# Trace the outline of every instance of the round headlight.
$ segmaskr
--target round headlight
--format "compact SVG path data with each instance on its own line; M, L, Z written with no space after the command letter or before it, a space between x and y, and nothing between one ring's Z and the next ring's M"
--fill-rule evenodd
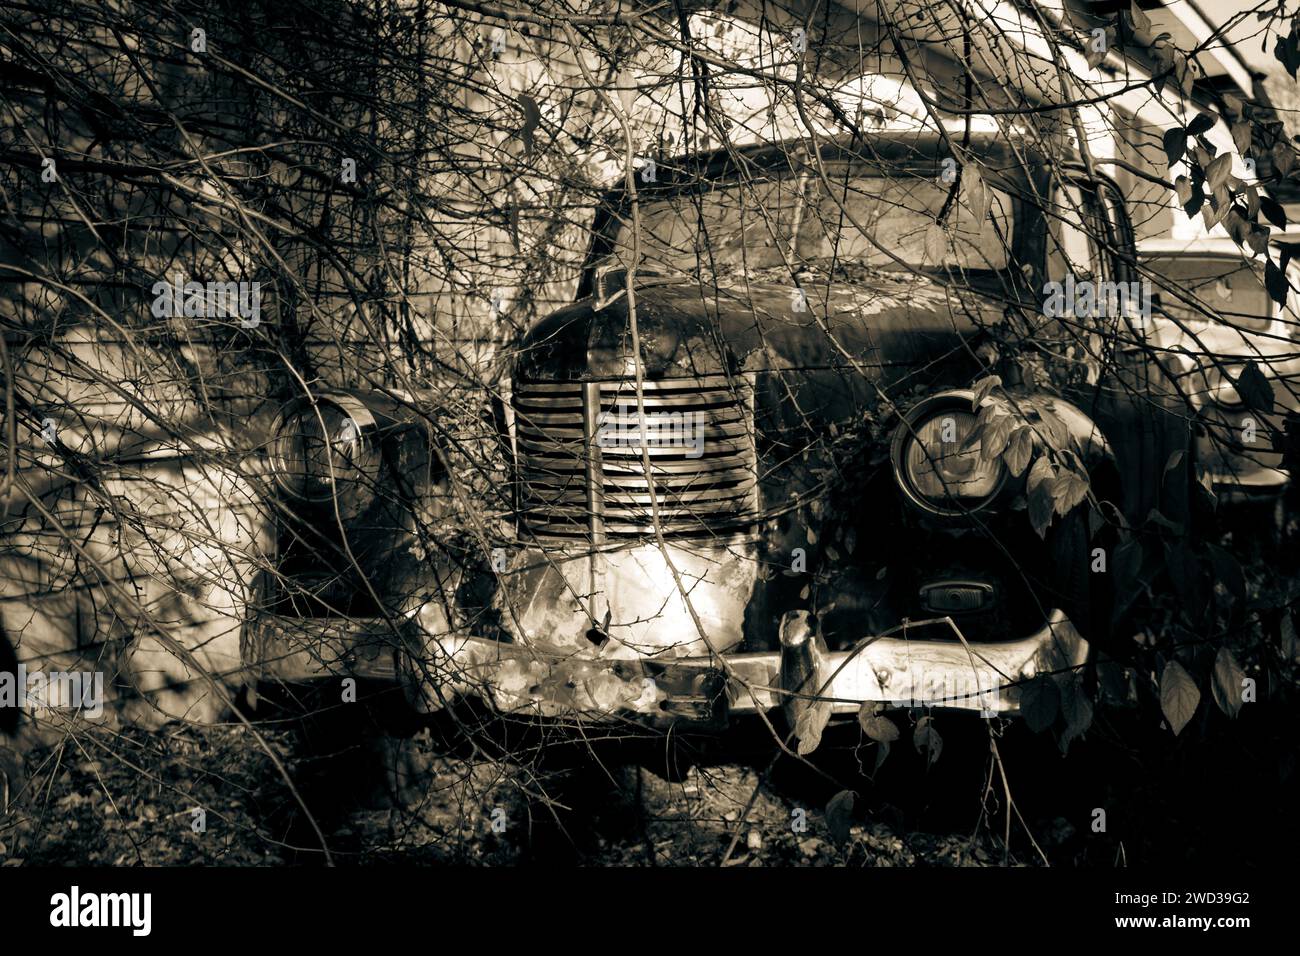
M316 503L372 485L378 470L378 461L372 438L374 418L364 404L349 395L293 400L281 410L273 433L271 459L277 484L288 494L301 500Z
M901 425L895 436L892 453L895 476L902 490L913 504L932 513L954 515L978 509L993 499L1005 481L1005 468L1000 460L989 462L980 458L980 442L967 442L976 425L977 417L971 410L972 392L954 392L932 397L918 405Z

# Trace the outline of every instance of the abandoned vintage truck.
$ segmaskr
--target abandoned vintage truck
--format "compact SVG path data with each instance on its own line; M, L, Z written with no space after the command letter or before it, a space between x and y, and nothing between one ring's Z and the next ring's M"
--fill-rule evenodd
M467 517L444 434L426 405L411 396L329 392L295 398L280 411L271 448L280 519L278 564L243 638L244 657L262 681L372 676L402 682L418 707L434 711L466 697L508 714L711 730L760 712L794 730L805 715L854 715L865 701L1015 713L1024 681L1046 673L1065 680L1122 624L1106 560L1119 524L1186 508L1191 476L1187 415L1155 398L1159 366L1120 351L1091 365L1094 311L1044 316L1044 288L1063 277L1123 289L1136 278L1132 233L1120 190L1106 177L1046 159L1027 143L1001 133L973 132L956 160L947 134L923 130L824 143L767 145L664 163L606 196L575 303L541 320L515 345L509 385L495 416L510 479L495 489L509 512L504 522ZM465 530L460 543L436 539L429 526L450 517Z

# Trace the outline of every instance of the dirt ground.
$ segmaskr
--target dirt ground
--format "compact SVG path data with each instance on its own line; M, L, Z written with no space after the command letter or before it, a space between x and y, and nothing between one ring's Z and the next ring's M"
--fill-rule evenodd
M692 771L675 784L637 767L586 768L578 788L554 775L544 779L517 766L436 756L425 751L413 802L365 810L355 804L319 811L335 863L450 863L466 865L507 865L556 860L594 865L752 866L785 865L914 866L979 866L1000 864L1003 854L991 834L901 832L886 821L857 817L837 834L823 807L804 804L760 783L755 769L730 764ZM320 862L313 833L272 761L240 724L201 729L176 725L157 733L91 731L30 755L28 792L0 809L0 861L5 865L268 865ZM301 777L305 767L290 733L258 728L291 777ZM320 789L303 788L310 804ZM416 739L414 749L428 748L428 739Z

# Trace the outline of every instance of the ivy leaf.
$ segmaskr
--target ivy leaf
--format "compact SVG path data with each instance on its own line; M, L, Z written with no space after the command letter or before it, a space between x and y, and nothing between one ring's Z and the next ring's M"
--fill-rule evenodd
M1023 473L1028 466L1033 450L1033 431L1030 426L1024 425L1017 429L1012 435L1003 456L1005 462L1012 476L1017 477Z
M1252 185L1246 187L1245 194L1247 198L1246 217L1249 220L1255 220L1260 212L1261 200L1261 196L1257 187Z
M1268 227L1257 223L1252 223L1250 233L1247 238L1247 244L1254 254L1266 254L1269 246L1269 232Z
M1194 714L1200 701L1200 693L1194 681L1184 668L1175 660L1171 660L1165 665L1160 684L1160 696L1161 710L1176 737L1182 731Z
M831 714L831 707L829 702L818 700L808 702L798 715L796 720L795 733L798 739L797 754L802 757L812 753L820 746L823 732L829 721Z
M1195 62L1188 59L1179 52L1175 57L1175 66L1181 91L1184 96L1190 96L1195 84L1197 69Z
M1132 536L1115 549L1113 565L1113 572L1115 576L1115 598L1112 614L1113 623L1119 622L1142 592L1143 582L1141 574L1144 558L1141 539L1136 536Z
M1244 401L1250 408L1268 414L1273 411L1274 399L1272 386L1254 362L1250 361L1246 364L1236 382L1236 389Z
M1211 230L1216 225L1225 217L1230 208L1225 196L1221 196L1217 193L1211 197L1208 204L1201 209L1204 224L1207 231Z
M1231 172L1231 153L1226 152L1212 159L1205 171L1206 182L1211 191L1215 191L1225 184Z
M1295 165L1295 151L1284 141L1279 141L1274 146L1270 155L1276 172L1280 178L1287 178Z
M1096 69L1105 59L1110 49L1115 44L1117 33L1115 26L1107 26L1099 45L1090 30L1085 52L1085 61L1090 69Z
M1046 675L1039 675L1021 687L1020 710L1030 730L1036 733L1042 732L1052 725L1060 711L1060 691L1055 681Z
M1175 590L1185 609L1199 610L1207 605L1209 596L1204 585L1204 577L1199 563L1188 546L1173 540L1166 540L1163 546L1165 565Z
M1250 232L1249 225L1237 207L1232 207L1224 219L1224 226L1230 237L1240 246L1244 246Z
M991 201L991 197L978 166L972 162L962 166L961 173L960 195L962 203L971 211L975 223L981 223L987 218Z
M885 761L889 754L891 748L891 744L884 742L879 742L877 750L877 754L875 762L874 769L878 771Z
M1150 19L1140 8L1136 2L1131 2L1128 14L1135 33L1150 33L1152 26Z
M1156 67L1153 79L1153 87L1157 96L1161 94L1166 83L1173 66L1173 48L1171 44L1167 42L1153 44L1152 51Z
M934 728L932 718L927 715L919 719L915 728L913 736L913 744L918 753L928 753L927 766L933 765L938 759L941 753L943 745L942 739L938 731Z
M1183 129L1176 127L1165 132L1163 136L1163 144L1169 167L1175 165L1182 157L1185 151L1187 143L1187 135Z
M1193 188L1190 180L1185 176L1180 175L1175 179L1174 188L1177 195L1179 204L1185 208L1191 202L1193 194Z
M1298 636L1293 614L1284 612L1280 624L1280 649L1284 659L1288 661L1300 661L1300 636Z
M1300 252L1300 243L1282 242L1277 243L1279 253L1278 270L1285 271L1288 265L1295 256L1297 252Z
M1279 35L1276 41L1274 49L1274 57L1281 62L1294 81L1297 76L1297 70L1300 66L1300 37L1294 29L1286 36Z
M1207 113L1199 113L1189 124L1186 131L1188 137L1199 135L1207 131L1213 127L1217 121L1216 117Z
M993 388L999 387L1003 384L999 375L990 375L982 378L974 384L972 403L972 408L978 408L986 397L990 394Z
M624 69L618 73L615 83L617 90L617 97L621 108L624 114L630 114L632 109L637 90L632 73Z
M1212 690L1215 701L1223 712L1231 718L1237 717L1243 704L1242 696L1244 672L1235 659L1230 649L1222 646L1217 653L1212 674Z
M1009 415L1003 415L990 421L981 437L980 450L980 457L986 461L994 461L1006 448L1015 420Z
M1031 525L1041 538L1045 537L1046 531L1052 517L1054 504L1051 488L1054 473L1050 461L1043 455L1036 461L1030 470L1027 482L1028 511Z
M1243 120L1231 125L1231 133L1235 147L1240 155L1245 156L1249 151L1252 141L1253 126L1249 121Z
M1071 471L1066 471L1051 484L1051 493L1055 503L1055 511L1063 517L1086 499L1089 486L1087 481L1077 474Z
M843 790L832 796L825 809L825 815L828 828L834 840L838 843L843 843L848 840L853 817L853 811L855 803L855 796L853 792L848 790Z
M932 265L938 265L943 262L948 250L948 236L943 225L937 222L928 227L924 236L924 252L926 262Z
M1061 694L1061 709L1065 724L1058 741L1062 752L1066 753L1071 742L1083 735L1091 725L1094 712L1092 702L1085 691L1081 679L1076 675L1072 675L1066 681Z
M868 738L878 743L888 744L898 740L901 734L894 722L887 717L879 715L866 716L862 710L859 714L859 722L862 729Z
M1259 200L1260 210L1273 226L1283 230L1287 229L1287 218L1283 207L1273 199L1260 195Z

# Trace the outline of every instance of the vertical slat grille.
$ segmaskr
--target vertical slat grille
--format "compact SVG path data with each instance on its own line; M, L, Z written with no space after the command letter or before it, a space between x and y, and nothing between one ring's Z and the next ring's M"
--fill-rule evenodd
M754 519L756 465L752 427L752 390L745 379L720 376L649 381L643 384L643 406L652 440L643 444L634 381L602 383L587 394L599 397L600 441L584 443L584 387L579 383L515 383L514 404L524 526L538 536L589 537L594 505L601 514L606 537L639 537L653 534L654 524L650 482L645 473L643 450L648 445L660 530L671 537L727 536L745 529ZM599 485L589 493L584 471L589 454L598 466Z

